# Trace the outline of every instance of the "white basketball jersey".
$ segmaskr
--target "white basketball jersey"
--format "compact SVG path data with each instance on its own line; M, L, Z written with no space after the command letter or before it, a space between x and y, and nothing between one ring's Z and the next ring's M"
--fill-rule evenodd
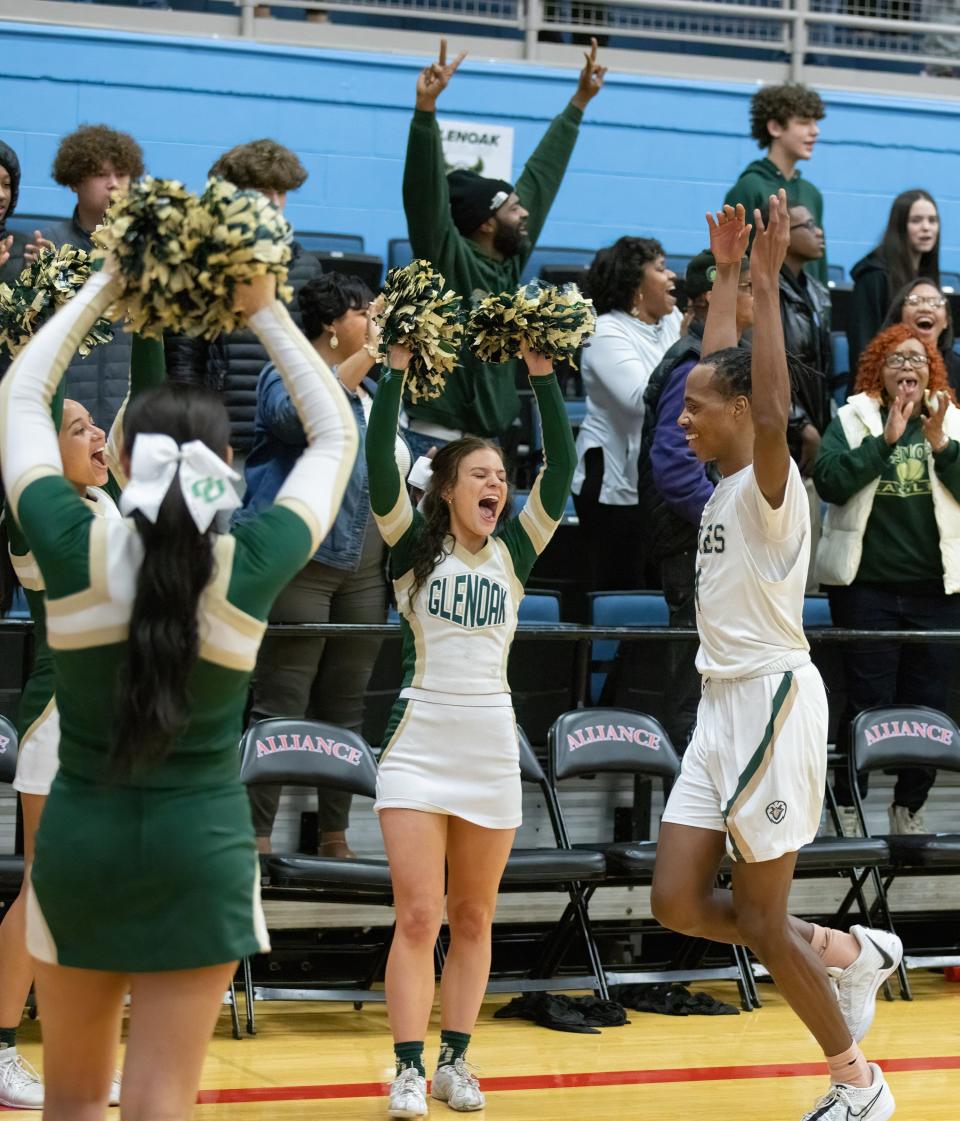
M772 509L758 486L752 464L720 482L704 509L699 530L696 582L697 623L701 644L695 665L704 677L733 679L793 668L809 660L809 647L803 632L802 613L810 550L810 525L808 500L798 468L791 459L784 499L779 509Z

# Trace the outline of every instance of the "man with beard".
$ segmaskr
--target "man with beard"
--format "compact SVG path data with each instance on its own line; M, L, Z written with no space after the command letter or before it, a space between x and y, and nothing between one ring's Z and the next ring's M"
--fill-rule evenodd
M416 107L409 134L403 189L404 205L414 257L428 259L444 276L448 286L472 303L490 294L515 290L557 193L575 143L585 107L602 87L607 68L597 65L595 39L580 75L577 90L567 107L553 121L514 185L460 169L447 174L435 111L437 100L465 56L461 53L451 64L446 61L446 40L441 40L439 59L422 70L417 83ZM464 348L456 375L448 380L443 395L431 401L405 405L410 423L407 439L415 456L467 434L493 438L502 437L519 413L514 363L496 366L482 364Z

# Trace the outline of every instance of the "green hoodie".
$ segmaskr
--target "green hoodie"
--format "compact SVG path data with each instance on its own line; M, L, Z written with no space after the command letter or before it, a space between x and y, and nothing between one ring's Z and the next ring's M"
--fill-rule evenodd
M403 185L404 206L414 258L427 258L444 276L448 286L463 297L468 306L490 294L515 290L558 191L578 134L582 111L570 104L555 118L528 161L514 188L529 216L527 223L529 240L526 252L499 262L485 255L477 244L460 233L452 221L440 130L434 113L416 109L410 127ZM460 356L461 365L451 374L441 397L416 405L404 403L408 416L479 436L502 437L519 413L519 398L516 387L517 361L495 366L478 362L465 347Z
M741 203L745 206L747 222L753 223L753 209L761 209L766 205L771 194L776 194L782 187L786 189L789 206L800 205L807 207L819 227L823 228L823 198L817 187L807 180L803 179L799 170L795 170L793 177L788 180L776 165L767 157L749 163L724 199L725 204L735 205ZM808 262L805 267L806 273L826 285L828 281L827 248L819 261Z

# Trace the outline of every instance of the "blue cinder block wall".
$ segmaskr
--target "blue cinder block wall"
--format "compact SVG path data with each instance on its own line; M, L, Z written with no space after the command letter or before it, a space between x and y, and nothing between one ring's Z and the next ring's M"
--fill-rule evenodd
M368 251L385 256L388 238L406 235L401 198L403 158L417 72L426 60L396 55L276 47L13 24L0 25L0 136L18 150L24 166L20 211L68 214L73 198L48 177L58 139L81 123L104 123L132 132L144 146L149 171L201 187L208 167L222 150L244 140L270 135L297 151L311 175L302 189L289 197L288 214L297 229L361 233ZM671 253L693 253L705 245L704 211L718 204L742 167L760 153L746 133L751 85L610 74L606 88L591 105L569 171L541 240L542 244L598 247L625 233L657 236ZM814 159L802 168L824 191L831 261L848 267L875 244L883 228L891 198L905 188L922 185L939 201L943 223L943 266L960 272L960 103L824 90L829 110ZM573 70L468 59L443 97L442 112L452 117L509 123L515 127L515 173L576 86Z

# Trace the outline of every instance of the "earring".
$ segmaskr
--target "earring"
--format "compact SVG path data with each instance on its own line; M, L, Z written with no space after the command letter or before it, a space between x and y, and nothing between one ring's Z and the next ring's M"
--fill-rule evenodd
M330 341L330 345L332 349L337 349L339 345L339 340L336 332L333 332Z

